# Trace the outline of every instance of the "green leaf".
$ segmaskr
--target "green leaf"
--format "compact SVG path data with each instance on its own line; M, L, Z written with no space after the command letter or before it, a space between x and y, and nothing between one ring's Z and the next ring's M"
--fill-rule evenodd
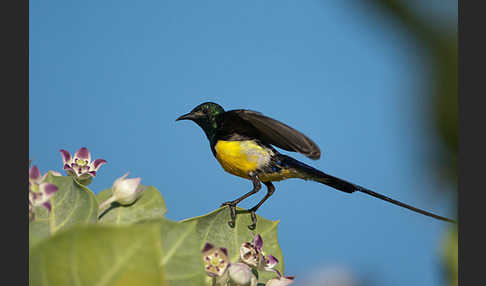
M284 264L282 252L277 239L277 228L279 221L273 221L265 219L257 214L257 222L256 229L252 231L247 227L252 223L250 214L245 209L237 208L236 226L232 228L227 224L230 219L230 212L228 207L224 207L216 210L205 215L191 218L181 221L181 223L186 223L197 222L196 231L200 240L200 249L207 241L218 247L227 247L229 258L231 262L235 262L239 260L240 254L240 247L243 242L252 242L253 237L251 233L260 234L264 242L263 249L266 255L270 254L276 257L279 262L275 268L284 274ZM259 271L259 281L264 283L271 278L276 277L276 273L265 271Z
M44 182L49 182L54 184L59 188L50 200L52 207L50 214L44 207L35 207L35 220L29 224L29 247L33 247L36 243L60 230L65 229L75 224L82 223L96 223L98 203L95 196L92 191L76 182L71 176L55 176L49 173Z
M132 204L125 206L115 203L113 203L111 207L106 209L100 214L99 221L101 223L121 225L131 224L143 220L163 218L167 210L164 200L159 191L155 187L149 186L143 190L140 198ZM100 203L112 196L112 192L111 189L105 189L97 195L97 198Z
M40 243L32 250L29 258L30 280L30 286L41 285L45 286L68 285L110 286L115 285L204 285L205 275L199 239L196 233L196 223L178 223L164 218L126 226L102 225L79 226L63 231Z
M62 232L38 244L31 252L29 259L29 277L31 286L41 285L45 286L66 285L92 286L125 285L166 285L163 271L160 266L160 251L161 247L160 232L160 227L154 224L125 227L92 225L88 226L77 226Z
M161 236L162 244L161 264L166 273L165 276L170 285L184 286L203 285L206 277L202 257L199 237L196 231L196 222L182 224L165 219L159 221L161 228Z
M445 276L447 280L447 284L451 286L458 285L458 233L457 226L451 226L447 231L442 239L441 246L441 265L444 271Z
M43 239L49 236L49 232L48 223L47 219L43 220L41 220L30 222L29 227L29 249L30 249Z

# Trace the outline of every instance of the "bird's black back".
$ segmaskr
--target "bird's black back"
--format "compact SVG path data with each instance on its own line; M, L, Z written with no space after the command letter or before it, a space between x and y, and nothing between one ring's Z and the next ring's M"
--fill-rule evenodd
M228 111L221 114L217 117L217 125L216 138L219 140L226 140L230 141L237 140L252 140L254 139L261 140L261 133L249 122L240 117L236 112L232 111Z
M309 138L300 132L289 126L281 122L255 111L239 109L240 110L232 110L219 114L216 120L218 127L215 136L215 140L258 140L266 146L273 145L282 149L303 154L312 159L318 159L321 153L319 147Z

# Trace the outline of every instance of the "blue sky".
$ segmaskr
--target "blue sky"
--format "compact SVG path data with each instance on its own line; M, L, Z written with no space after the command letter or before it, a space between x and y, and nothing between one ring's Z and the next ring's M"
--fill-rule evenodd
M206 213L250 190L251 182L226 174L213 157L204 133L192 122L174 122L176 118L203 101L215 101L228 110L240 108L253 109L282 121L305 133L320 146L323 154L320 160L313 161L295 153L289 155L326 172L419 207L447 216L454 216L454 198L441 190L455 187L442 182L431 165L436 130L426 115L428 101L421 92L428 80L424 73L429 67L414 42L405 37L399 24L349 1L46 1L31 0L30 5L30 40L29 157L42 171L63 169L59 148L74 152L82 146L88 147L94 159L103 158L108 161L90 187L96 193L111 186L113 181L129 170L132 177L141 177L143 184L158 187L168 206L167 218L178 220ZM268 219L279 220L279 239L285 257L286 273L303 280L322 268L337 265L347 268L359 278L373 280L373 285L442 285L438 256L441 239L448 225L361 194L348 195L319 184L297 180L276 183L276 194L263 205L258 214ZM240 207L251 207L265 194L261 192L242 203Z

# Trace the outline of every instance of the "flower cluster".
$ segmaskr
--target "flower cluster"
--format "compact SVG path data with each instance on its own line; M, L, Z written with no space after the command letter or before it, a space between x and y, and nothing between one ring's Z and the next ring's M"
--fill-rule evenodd
M88 185L95 176L101 166L108 162L103 159L97 159L91 162L91 154L87 147L82 147L71 156L71 153L63 149L60 150L63 162L63 168L68 176L72 176L81 184ZM50 211L51 207L49 200L53 193L59 190L56 186L50 183L42 183L48 173L41 177L38 167L34 166L29 171L29 216L31 220L34 218L34 206L42 205ZM112 196L99 205L100 210L114 202L124 205L128 205L134 203L140 196L144 187L140 184L141 178L127 178L128 172L121 177L115 180L112 186ZM61 176L59 172L51 171L54 176Z
M51 207L50 199L54 193L58 191L58 187L52 183L44 182L47 175L47 173L42 176L37 166L34 166L29 169L29 220L31 221L35 219L34 207L41 206L45 207L50 213Z
M102 165L107 163L107 161L103 159L97 159L92 162L91 159L91 153L86 147L82 147L75 153L73 158L69 152L63 149L60 150L62 156L63 162L63 168L67 174L74 177L81 183L85 185L89 184L94 176L95 177L98 170Z
M278 259L271 255L266 255L263 251L263 238L258 234L253 237L253 242L244 242L240 247L240 257L238 262L234 263L230 263L228 257L228 253L226 248L218 248L207 242L202 251L203 259L207 275L213 278L216 285L234 285L245 286L243 285L253 286L257 285L258 280L255 272L259 270L270 271L276 273L277 277L268 280L265 286L283 286L292 284L294 277L290 276L283 276L279 271L273 268L278 264Z
M62 149L60 150L63 161L63 168L69 176L73 176L78 182L84 185L88 185L95 176L97 171L102 165L108 163L103 159L97 159L91 162L91 155L89 151L86 147L82 147L73 156L67 151ZM43 206L50 212L52 207L50 201L50 199L54 193L58 191L58 187L54 184L50 183L44 181L47 175L47 173L42 176L37 166L34 166L29 169L29 217L30 221L35 220L34 208L38 206ZM50 171L53 176L62 176L61 173L54 171ZM32 160L29 160L29 165L31 164Z

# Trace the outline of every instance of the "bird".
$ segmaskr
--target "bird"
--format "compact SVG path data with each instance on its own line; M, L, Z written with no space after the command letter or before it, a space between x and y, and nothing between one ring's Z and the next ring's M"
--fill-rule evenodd
M284 123L256 111L245 109L238 109L226 111L219 104L212 102L205 102L198 105L188 113L178 117L175 121L186 120L193 121L203 130L209 141L212 153L225 171L231 174L251 181L254 189L234 200L222 203L221 207L226 206L230 208L231 219L228 223L230 227L234 227L236 222L236 207L238 203L252 195L256 194L261 188L262 183L267 187L267 194L254 206L248 210L251 216L252 224L247 227L254 229L257 223L256 212L268 198L274 194L276 188L272 182L295 178L317 182L349 194L356 192L360 192L439 220L456 223L454 220L414 207L363 187L323 172L278 151L275 147L291 152L296 152L302 154L311 159L316 160L321 157L321 151L317 144L301 132Z

